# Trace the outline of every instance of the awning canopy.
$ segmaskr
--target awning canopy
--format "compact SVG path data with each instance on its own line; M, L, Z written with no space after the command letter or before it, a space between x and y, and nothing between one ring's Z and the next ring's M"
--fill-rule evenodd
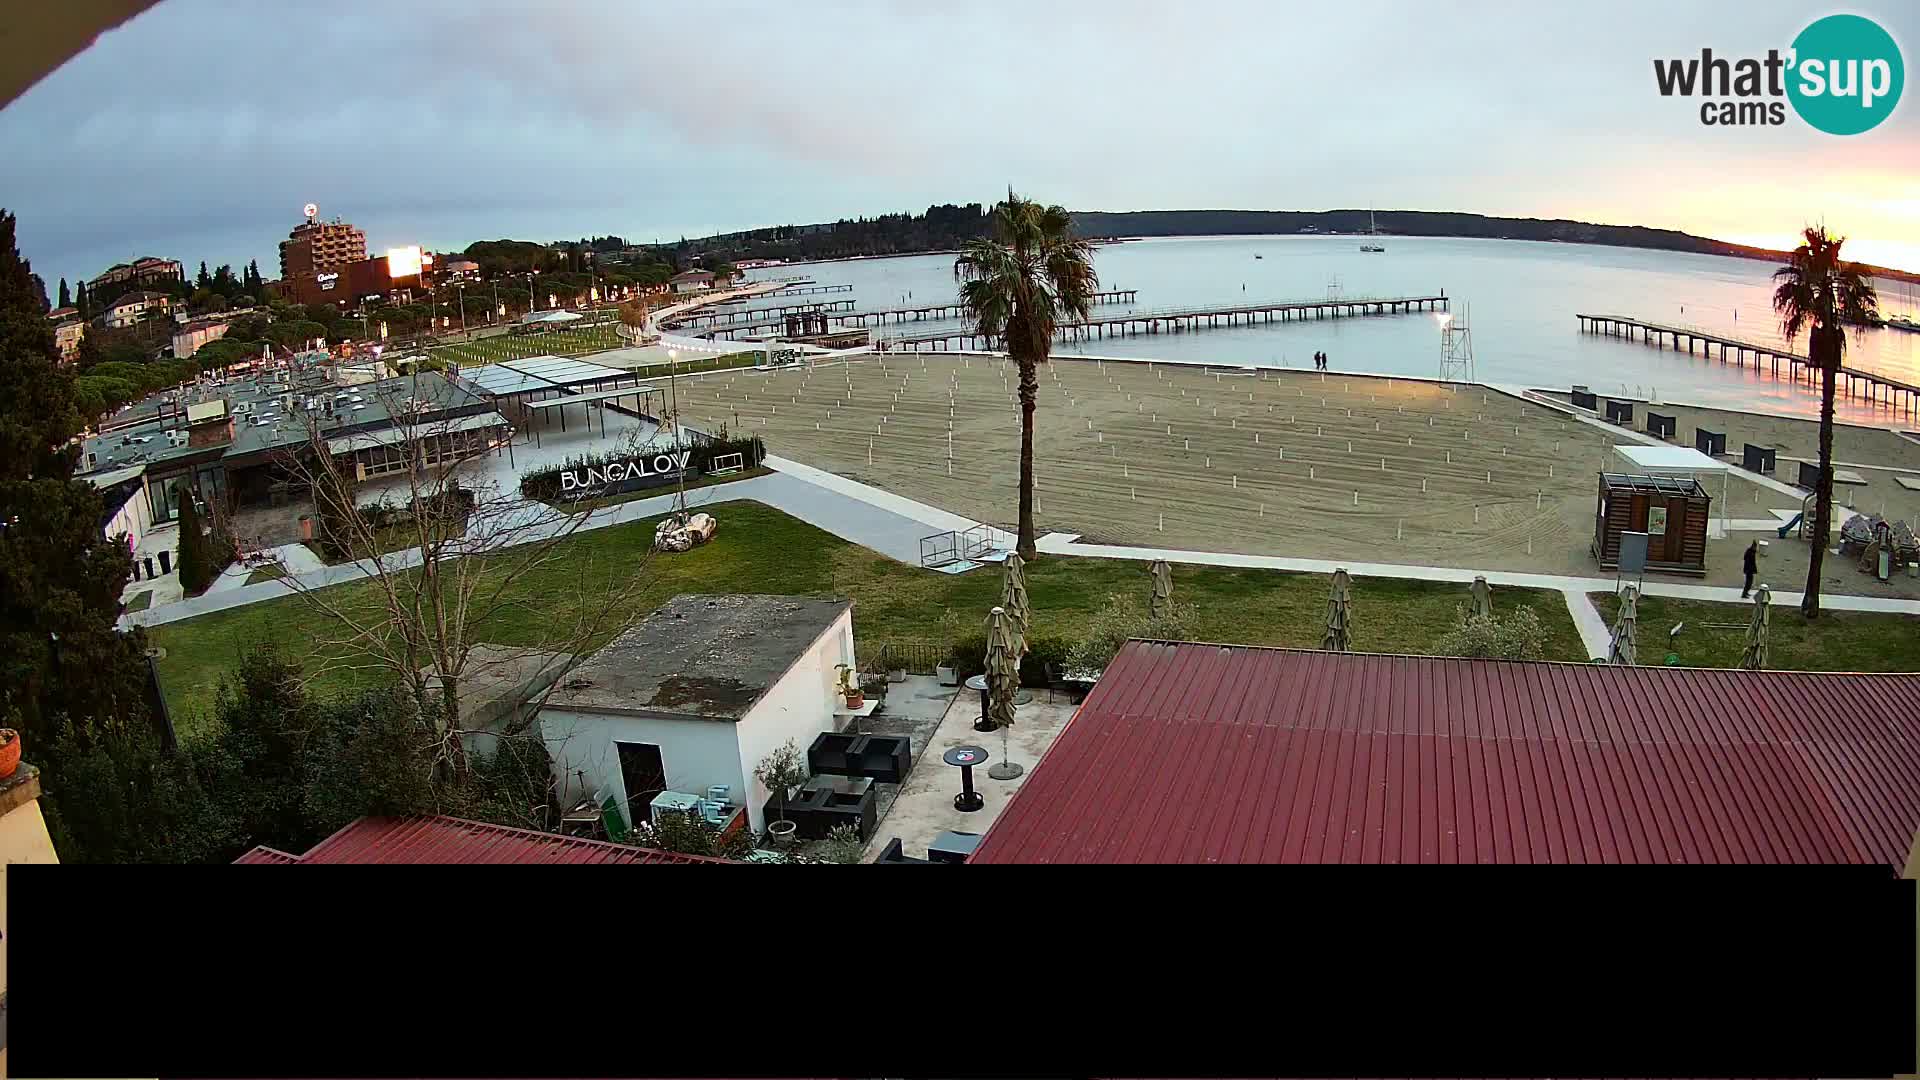
M410 437L420 438L507 425L506 418L495 412L442 420L423 421L409 425L400 425L328 439L328 452L335 455L401 443Z
M542 400L522 403L527 409L540 410L575 404L609 400L638 395L657 395L661 392L657 387L650 385L639 385L630 387L579 394L570 394Z
M1636 471L1652 474L1684 472L1707 473L1727 473L1730 469L1729 465L1690 447L1642 445L1616 445L1613 449L1617 455L1631 463Z
M566 323L578 320L581 316L571 312L559 309L546 311L534 312L522 317L521 322L528 325Z

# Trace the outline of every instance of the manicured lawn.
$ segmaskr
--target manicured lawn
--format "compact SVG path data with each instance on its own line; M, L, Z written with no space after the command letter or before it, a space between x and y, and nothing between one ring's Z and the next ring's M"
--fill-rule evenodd
M754 502L729 502L706 508L721 521L715 540L686 554L646 557L657 518L578 534L568 541L563 553L516 584L521 600L475 631L478 640L511 645L537 645L549 626L568 625L574 615L606 592L592 586L616 574L642 573L646 585L630 614L636 619L674 595L689 592L752 592L850 596L856 601L855 632L865 648L887 641L946 642L953 636L943 617L950 609L971 631L998 598L1002 577L991 568L953 577L906 566ZM219 680L253 642L276 641L295 657L319 659L330 628L297 597L290 596L150 628L149 636L168 651L158 670L182 731L199 730ZM1272 571L1176 566L1176 599L1196 606L1195 636L1212 641L1316 647L1323 632L1327 579ZM1422 653L1449 628L1467 596L1463 586L1362 578L1355 582L1352 622L1357 650ZM1034 635L1074 637L1110 593L1132 593L1144 599L1150 587L1145 564L1058 556L1031 565L1028 584L1035 613ZM1502 604L1531 603L1548 630L1547 657L1580 661L1585 655L1559 593L1502 588L1495 598ZM334 670L313 680L322 689L374 684L383 678L378 672ZM342 604L371 604L372 588L364 582L336 586Z
M615 320L604 320L587 326L577 326L528 334L505 334L464 343L435 347L429 354L465 367L541 355L574 356L620 348L627 344L615 331Z
M1920 672L1920 616L1827 610L1811 623L1802 617L1797 606L1775 602L1771 607L1768 667L1778 670ZM1666 631L1683 620L1686 624L1675 644L1682 665L1705 667L1733 667L1739 664L1753 608L1747 605L1646 596L1640 600L1637 614L1641 660L1650 663L1664 662ZM1595 593L1591 598L1610 626L1617 615L1617 599L1612 593Z

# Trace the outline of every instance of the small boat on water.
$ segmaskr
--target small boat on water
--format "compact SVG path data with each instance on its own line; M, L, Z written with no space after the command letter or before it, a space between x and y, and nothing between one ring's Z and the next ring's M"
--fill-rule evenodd
M1364 253L1386 253L1386 248L1375 240L1360 244L1360 251ZM1370 226L1368 232L1368 237L1378 237L1377 227L1374 221L1374 211L1370 208L1369 216Z
M1263 255L1256 253L1254 256L1255 259L1263 259Z
M1886 319L1885 323L1886 327L1914 332L1920 332L1920 322L1908 315L1895 315Z

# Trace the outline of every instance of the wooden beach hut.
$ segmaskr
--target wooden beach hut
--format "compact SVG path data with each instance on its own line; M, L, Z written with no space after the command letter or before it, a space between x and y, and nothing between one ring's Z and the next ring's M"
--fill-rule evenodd
M1690 477L1601 472L1599 480L1593 553L1602 569L1617 569L1623 532L1645 532L1649 534L1647 569L1704 576L1711 497L1697 479Z

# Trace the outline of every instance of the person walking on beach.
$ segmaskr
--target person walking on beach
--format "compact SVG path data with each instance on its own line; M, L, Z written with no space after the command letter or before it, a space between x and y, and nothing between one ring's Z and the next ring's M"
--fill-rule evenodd
M1759 541L1756 540L1749 545L1744 554L1743 559L1744 581L1741 597L1747 599L1754 585L1754 580L1757 573L1757 564Z

